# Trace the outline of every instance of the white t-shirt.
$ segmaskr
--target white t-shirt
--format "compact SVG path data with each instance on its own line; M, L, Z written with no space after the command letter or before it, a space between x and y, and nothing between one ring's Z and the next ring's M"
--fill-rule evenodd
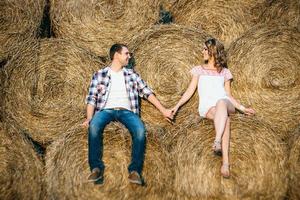
M130 110L130 103L126 88L125 81L124 73L123 70L121 70L117 72L110 70L111 80L110 88L107 101L105 106L104 109L120 107Z

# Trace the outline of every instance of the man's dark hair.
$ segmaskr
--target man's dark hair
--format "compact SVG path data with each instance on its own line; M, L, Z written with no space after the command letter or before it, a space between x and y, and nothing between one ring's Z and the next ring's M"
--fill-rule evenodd
M123 44L115 43L117 44L112 45L110 49L109 56L110 54L110 59L113 60L113 58L116 52L120 53L123 47L129 48L125 45Z

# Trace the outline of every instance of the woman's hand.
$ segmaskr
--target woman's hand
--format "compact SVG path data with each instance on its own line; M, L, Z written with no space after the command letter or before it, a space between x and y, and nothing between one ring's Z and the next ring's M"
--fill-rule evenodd
M254 115L255 114L255 110L251 108L245 108L244 110L244 114L249 115Z

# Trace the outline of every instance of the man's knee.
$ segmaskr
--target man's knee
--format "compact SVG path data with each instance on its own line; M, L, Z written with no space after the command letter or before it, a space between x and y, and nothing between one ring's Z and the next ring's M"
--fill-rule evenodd
M144 127L140 127L136 129L134 135L135 139L136 139L140 141L144 141L145 139L146 131Z
M91 122L89 126L89 135L92 137L97 137L100 133L101 135L101 130L103 130L103 125L98 123Z

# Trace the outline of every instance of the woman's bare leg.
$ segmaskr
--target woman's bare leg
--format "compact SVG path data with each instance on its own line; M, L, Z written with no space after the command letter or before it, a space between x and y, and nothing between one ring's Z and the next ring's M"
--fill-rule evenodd
M207 114L207 118L213 120L214 122L216 133L216 141L221 141L222 139L222 150L223 164L221 170L222 175L225 177L229 177L229 150L230 130L230 121L229 114L234 113L235 109L231 102L227 100L223 99L219 101L218 100L216 107L211 108Z

